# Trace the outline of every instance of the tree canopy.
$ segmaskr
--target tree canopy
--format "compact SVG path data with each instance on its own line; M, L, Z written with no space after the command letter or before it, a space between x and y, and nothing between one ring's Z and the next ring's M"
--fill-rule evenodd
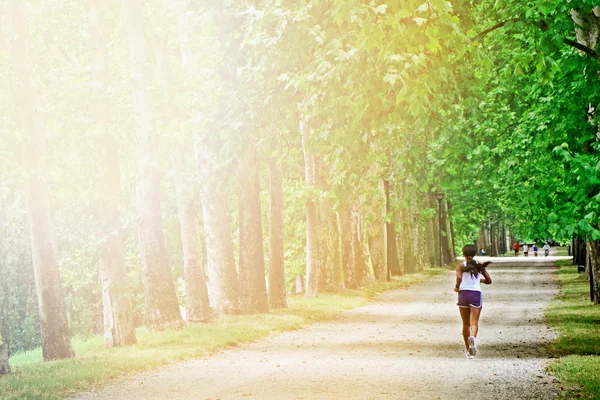
M31 235L37 227L28 217L47 205L61 287L54 295L64 298L67 319L74 334L85 338L120 320L160 327L179 324L178 307L204 321L209 308L226 312L267 311L264 276L272 259L281 259L281 287L294 292L300 275L304 289L337 290L363 285L391 274L406 273L438 263L440 252L451 253L476 239L490 225L508 230L502 239L570 241L574 236L599 241L600 191L597 107L600 102L599 8L591 1L538 1L400 0L384 2L351 0L267 1L118 1L30 0L22 2L26 30L21 39L9 1L0 16L4 39L0 44L0 129L0 326L12 352L40 346L39 277ZM28 194L27 183L36 178L48 185L47 200ZM283 257L273 257L268 249L283 247ZM284 234L268 225L283 220ZM392 253L401 261L398 267L388 265ZM116 267L108 268L106 254L113 254ZM436 202L435 193L444 194L444 204ZM33 130L23 122L36 119ZM30 86L23 98L23 81ZM196 303L186 301L193 291ZM17 65L26 65L26 76Z

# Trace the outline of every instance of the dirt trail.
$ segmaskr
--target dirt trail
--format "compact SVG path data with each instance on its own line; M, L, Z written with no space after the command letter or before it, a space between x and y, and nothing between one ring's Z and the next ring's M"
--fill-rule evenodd
M556 396L554 379L543 372L548 360L543 347L555 336L543 323L543 308L558 293L552 276L554 268L545 266L529 267L525 264L515 267L498 265L489 269L494 285L484 287L484 302L478 342L480 353L474 360L465 359L463 352L460 320L453 291L453 274L449 272L414 288L386 293L377 303L345 313L338 321L316 324L304 330L286 333L204 359L175 365L153 373L148 373L109 383L100 390L79 395L76 399L273 399L467 399L548 399Z

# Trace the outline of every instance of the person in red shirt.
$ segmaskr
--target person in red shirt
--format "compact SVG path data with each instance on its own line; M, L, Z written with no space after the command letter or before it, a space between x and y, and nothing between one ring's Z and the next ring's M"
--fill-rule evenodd
M519 253L519 250L520 246L518 241L517 241L513 244L513 248L515 253L515 257L517 257Z

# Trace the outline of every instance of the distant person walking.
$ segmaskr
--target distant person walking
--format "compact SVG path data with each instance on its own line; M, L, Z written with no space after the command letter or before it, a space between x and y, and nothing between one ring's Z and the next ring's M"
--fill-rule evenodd
M514 256L517 257L519 255L519 251L520 245L518 241L516 241L513 245L514 252Z
M538 247L535 241L533 244L533 248L534 256L537 257L538 253Z
M546 256L548 256L550 251L550 247L548 243L545 243L543 247L545 255Z
M528 253L529 247L526 243L523 246L523 252L525 257L528 257Z
M478 353L476 342L479 327L478 325L483 303L481 288L481 282L487 284L491 284L492 280L485 268L491 263L487 262L481 264L473 259L477 252L476 246L472 245L467 245L463 247L464 262L456 266L456 284L453 291L458 292L458 304L462 322L462 333L466 349L465 354L468 359L472 359Z

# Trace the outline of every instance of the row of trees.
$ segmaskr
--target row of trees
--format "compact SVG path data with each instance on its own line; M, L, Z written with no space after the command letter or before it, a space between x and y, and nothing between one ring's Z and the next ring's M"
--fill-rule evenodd
M135 343L135 326L143 322L152 329L182 326L179 299L185 298L185 320L198 323L221 313L264 312L270 307L284 307L286 290L296 275L304 275L304 294L315 297L319 291L355 288L395 274L408 273L437 262L440 245L447 262L452 258L450 219L436 217L435 185L429 178L427 152L436 132L428 106L435 98L420 95L453 81L451 63L441 51L463 41L455 30L452 9L442 1L427 8L410 6L410 16L400 5L376 6L353 2L237 4L220 3L113 1L4 1L8 57L0 72L13 89L2 97L3 151L2 222L8 234L1 240L9 256L1 261L7 289L18 270L32 268L34 276L20 282L15 298L2 297L6 336L14 349L29 346L22 338L39 336L45 360L72 357L71 330L95 332L102 325L107 347ZM36 310L28 298L37 298L40 328L25 332L20 324ZM268 292L264 273L268 264ZM183 285L176 287L173 273ZM396 32L401 19L403 32Z
M316 296L320 291L348 289L453 259L453 250L480 237L483 245L499 251L499 220L516 238L585 236L597 270L597 124L595 120L598 72L596 8L583 3L543 2L397 1L378 5L359 1L263 2L119 1L5 0L3 32L7 39L0 75L13 89L0 95L2 140L0 146L3 179L0 187L1 249L3 336L14 350L42 344L45 360L72 357L71 330L81 334L104 331L106 346L135 343L135 326L144 323L154 329L182 326L181 298L188 322L200 322L220 313L262 312L285 305L285 295L300 274L306 296Z
M500 219L520 241L549 237L567 244L573 238L589 250L592 268L597 278L600 269L596 249L600 240L598 205L598 123L597 118L599 65L597 51L600 9L592 2L564 2L560 1L526 2L517 1L487 2L472 5L471 11L478 25L489 27L471 36L471 42L486 49L486 57L468 59L470 85L463 86L462 101L444 112L451 128L443 132L447 146L444 161L447 167L441 180L455 207L455 227L459 237L477 226L484 226L479 238L489 233L491 222L496 226ZM594 284L597 292L599 280Z

